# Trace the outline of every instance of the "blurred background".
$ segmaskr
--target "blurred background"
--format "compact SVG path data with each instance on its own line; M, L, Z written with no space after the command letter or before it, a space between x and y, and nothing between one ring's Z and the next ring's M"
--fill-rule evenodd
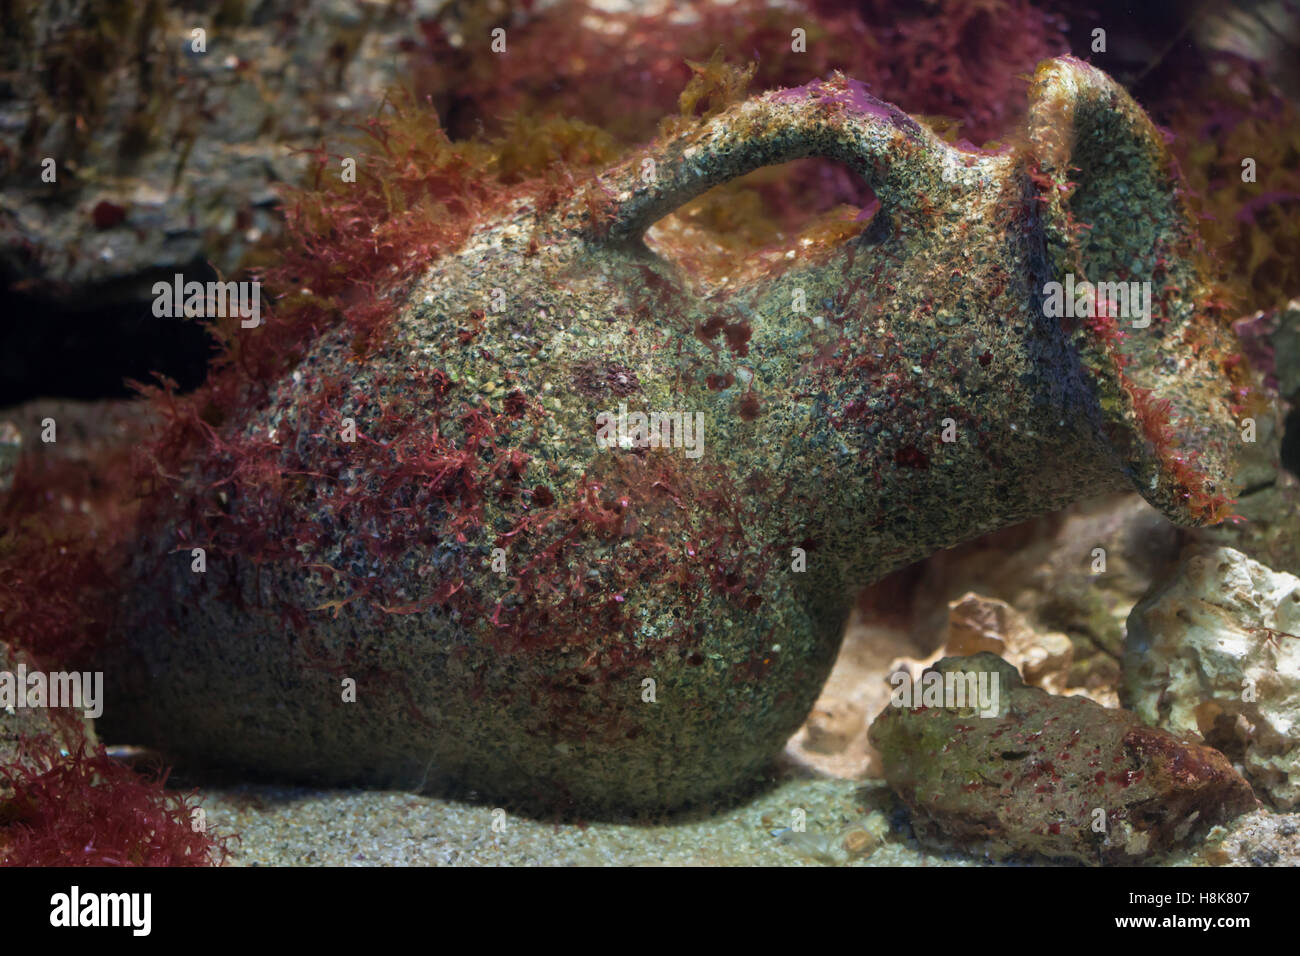
M857 0L698 0L220 0L2 0L0 58L0 408L39 398L101 399L129 397L127 381L162 373L189 390L204 380L213 342L198 322L153 318L149 288L159 277L231 278L275 259L286 189L300 183L318 146L333 149L396 88L410 89L454 140L502 137L526 125L569 120L567 155L520 156L521 176L555 160L601 162L651 138L663 119L682 110L682 92L712 64L751 70L749 91L796 85L838 69L867 83L875 94L931 121L947 135L981 144L1012 132L1024 103L1025 78L1041 58L1069 51L1111 72L1170 132L1242 314L1279 305L1300 292L1300 126L1294 121L1300 74L1300 31L1294 2L1073 2L1069 0ZM837 205L869 205L862 186L836 164L808 161L791 170L763 171L688 210L687 217L733 253L778 242ZM1240 161L1257 159L1257 183L1240 183ZM506 30L506 54L488 51L495 28ZM57 162L57 181L41 176L47 157ZM795 27L806 33L806 51L792 50ZM194 30L203 30L204 52L194 52Z

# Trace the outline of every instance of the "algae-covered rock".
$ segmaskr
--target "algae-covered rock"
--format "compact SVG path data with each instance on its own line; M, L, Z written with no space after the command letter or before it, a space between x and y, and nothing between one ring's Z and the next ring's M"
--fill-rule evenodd
M1032 855L1091 863L1132 863L1187 841L1195 833L1255 807L1252 790L1220 753L1142 724L1134 713L1106 708L1083 698L1054 696L1023 684L1014 666L987 651L970 657L941 659L922 679L953 686L976 679L985 692L972 706L943 706L955 700L903 700L914 706L888 706L869 731L872 743L881 751L887 782L910 811L914 830L923 843L956 847L997 858Z
M38 769L33 749L42 746L72 750L84 741L94 741L91 721L79 713L47 707L0 706L0 769L24 767ZM37 667L31 658L0 641L0 674L12 675L11 680L21 673L33 671ZM0 773L0 816L3 816L3 804L12 794L12 788L7 785L4 775Z
M1241 761L1246 775L1259 793L1284 810L1300 806L1300 636L1300 577L1274 571L1230 548L1189 549L1172 575L1154 588L1130 615L1124 666L1123 700L1145 721L1168 730L1194 733Z

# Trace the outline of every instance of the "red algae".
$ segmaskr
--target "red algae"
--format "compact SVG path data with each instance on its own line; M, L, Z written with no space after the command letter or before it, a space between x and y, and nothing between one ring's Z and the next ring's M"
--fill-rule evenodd
M25 748L32 765L0 766L0 778L13 792L0 803L0 864L7 866L198 866L221 865L229 855L230 838L217 836L195 823L198 808L193 794L165 790L166 773L144 777L98 750L88 752L84 746L70 754L62 754L38 742Z
M510 29L511 56L500 58L474 57L467 47L457 47L437 22L427 22L423 42L410 44L408 54L419 79L416 91L433 96L441 114L454 114L467 128L452 128L453 135L465 135L477 119L490 124L511 113L547 112L581 118L630 144L650 137L662 117L677 107L678 92L709 69L719 46L738 51L763 50L753 73L753 85L766 89L794 87L838 70L858 78L865 86L908 112L959 119L968 138L979 142L1004 133L1022 100L1023 76L1042 59L1068 50L1063 21L1023 0L964 0L901 10L885 0L869 0L847 9L836 0L812 0L795 15L760 0L742 0L733 4L700 4L689 23L636 13L609 13L579 2L526 12ZM797 26L806 31L806 50L792 49L791 29ZM494 24L475 20L463 28L486 36ZM529 80L540 73L553 81L543 88ZM574 23L586 21L607 29L574 29Z

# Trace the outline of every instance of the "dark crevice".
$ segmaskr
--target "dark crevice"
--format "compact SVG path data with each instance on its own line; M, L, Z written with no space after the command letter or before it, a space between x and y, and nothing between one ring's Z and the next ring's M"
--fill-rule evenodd
M0 408L39 398L90 400L126 398L134 394L125 381L155 382L157 373L174 380L183 392L202 384L217 344L204 326L192 320L154 317L152 298L120 298L85 296L74 303L8 290L0 291Z
M1241 489L1238 493L1239 498L1247 497L1274 488L1277 480L1271 479L1270 480L1258 483Z
M1284 422L1280 451L1281 466L1294 476L1300 476L1300 407L1293 407Z

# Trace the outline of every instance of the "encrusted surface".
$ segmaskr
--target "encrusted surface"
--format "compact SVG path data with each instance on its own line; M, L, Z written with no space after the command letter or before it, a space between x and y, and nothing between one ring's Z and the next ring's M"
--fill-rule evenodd
M1107 393L1040 302L1047 269L1032 151L965 152L946 146L913 121L842 78L753 99L579 187L562 203L523 200L426 273L379 341L326 332L267 406L231 428L251 457L188 479L140 558L106 720L114 733L161 745L184 760L317 780L453 784L526 802L621 808L680 806L752 781L806 715L832 664L852 589L944 546L1122 484L1141 423L1106 406ZM858 240L810 247L750 286L708 291L646 249L638 236L658 216L706 188L757 166L811 153L843 159L867 179L883 206ZM685 412L703 421L702 448L598 448L597 415L628 411ZM1205 512L1162 498L1171 516L1197 522ZM191 548L206 548L207 571L192 573ZM356 703L341 699L346 678L357 681Z
M912 823L922 841L939 846L955 846L1001 859L1013 856L1073 859L1085 863L1136 863L1155 853L1186 844L1189 837L1255 808L1256 802L1250 787L1219 752L1144 725L1131 712L1109 709L1079 697L1060 697L1023 685L1014 667L987 651L967 658L944 658L932 669L939 674L997 674L999 681L998 715L983 716L978 709L943 706L887 707L871 726L871 740L881 753L887 782L911 812Z

